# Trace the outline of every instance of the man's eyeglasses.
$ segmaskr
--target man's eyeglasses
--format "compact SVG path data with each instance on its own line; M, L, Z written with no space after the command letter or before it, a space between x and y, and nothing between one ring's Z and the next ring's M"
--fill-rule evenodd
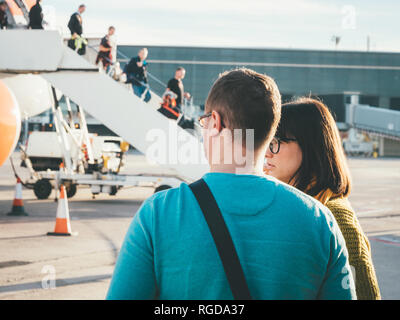
M201 127L204 128L206 123L206 119L210 117L212 114L212 112L210 112L208 113L203 115L198 118L198 121ZM222 127L225 127L223 123L222 118L221 119L221 123Z
M271 153L275 154L279 153L280 149L281 142L285 142L296 141L298 140L291 138L284 138L274 137L271 142L269 146L269 151L270 149Z

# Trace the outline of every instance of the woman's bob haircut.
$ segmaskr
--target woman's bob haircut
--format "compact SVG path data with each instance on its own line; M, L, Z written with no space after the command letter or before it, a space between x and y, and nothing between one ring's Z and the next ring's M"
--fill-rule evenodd
M302 162L299 168L289 182L291 184L300 190L314 197L322 191L329 189L338 197L341 196L345 197L349 195L351 188L351 180L346 158L343 149L339 133L334 119L327 106L320 101L311 98L303 97L282 105L280 123L277 130L276 136L279 138L295 138L302 152Z

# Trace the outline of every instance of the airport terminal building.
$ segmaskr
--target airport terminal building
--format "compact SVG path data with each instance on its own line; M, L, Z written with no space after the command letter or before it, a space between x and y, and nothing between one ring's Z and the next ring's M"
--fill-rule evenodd
M299 50L295 49L239 48L172 47L159 46L145 46L149 49L148 64L148 71L159 80L164 83L174 76L175 69L179 66L183 66L186 70L186 76L184 80L185 91L190 92L194 98L194 103L202 106L213 83L221 72L239 67L247 67L268 75L274 78L280 89L283 102L290 100L294 97L306 95L318 96L328 105L334 114L341 130L346 130L345 121L346 108L345 104L350 102L350 95L357 95L359 103L387 109L400 111L400 53L339 51ZM400 156L400 139L395 139L385 136L380 136L380 155L391 156ZM119 55L117 59L124 63L137 54L138 49L144 46L118 46ZM164 89L161 83L149 77L151 89L161 95Z

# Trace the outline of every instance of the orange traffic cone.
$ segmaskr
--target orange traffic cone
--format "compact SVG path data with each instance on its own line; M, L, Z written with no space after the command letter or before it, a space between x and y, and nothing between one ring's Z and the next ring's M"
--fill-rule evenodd
M19 177L17 177L17 182L15 190L15 196L13 202L13 206L11 212L8 213L9 216L27 216L29 215L25 212L23 203L22 194L22 186L21 181Z
M69 209L68 204L65 187L64 185L61 185L60 190L60 197L58 200L58 204L56 218L56 223L54 232L48 232L47 235L58 236L67 236L76 235L76 233L72 233L71 230L70 220L69 215Z

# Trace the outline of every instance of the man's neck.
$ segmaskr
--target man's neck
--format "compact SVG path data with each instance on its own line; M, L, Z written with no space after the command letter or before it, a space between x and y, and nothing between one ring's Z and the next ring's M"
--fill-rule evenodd
M232 173L237 174L259 175L262 176L264 175L263 169L265 152L264 149L256 150L243 148L242 142L236 144L231 142L232 138L228 130L222 129L220 138L224 137L219 144L217 143L210 149L209 156L209 160L210 172ZM216 150L213 155L212 149Z
M211 164L210 167L210 172L215 173L231 173L236 174L257 175L262 176L264 175L263 171L262 166L258 165L245 166L241 165L229 164L231 165L221 164Z

